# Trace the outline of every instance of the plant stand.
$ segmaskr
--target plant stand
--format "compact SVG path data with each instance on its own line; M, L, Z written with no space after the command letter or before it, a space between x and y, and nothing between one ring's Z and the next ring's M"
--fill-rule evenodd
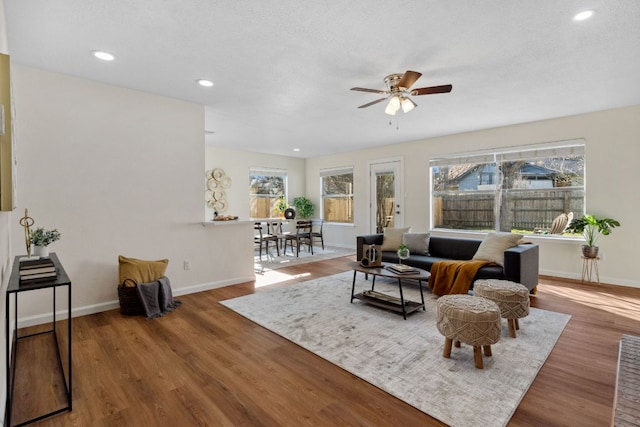
M594 283L594 280L591 280L595 277L597 285L600 285L600 280L599 276L598 263L599 257L592 258L588 258L583 256L582 283L589 282Z

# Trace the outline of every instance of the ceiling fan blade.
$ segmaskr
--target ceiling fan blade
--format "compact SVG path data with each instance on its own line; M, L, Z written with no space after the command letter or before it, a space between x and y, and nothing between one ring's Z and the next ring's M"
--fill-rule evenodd
M451 84L446 85L436 86L415 89L410 92L412 96L433 94L446 93L451 92L452 88Z
M407 70L401 79L397 84L396 87L400 88L401 87L407 89L408 89L420 78L422 74L418 72Z
M383 90L371 89L366 88L354 87L349 90L366 92L383 94L388 94L388 92Z
M360 106L357 108L365 108L383 101L387 99L386 96L385 98L381 98L379 99L368 103Z

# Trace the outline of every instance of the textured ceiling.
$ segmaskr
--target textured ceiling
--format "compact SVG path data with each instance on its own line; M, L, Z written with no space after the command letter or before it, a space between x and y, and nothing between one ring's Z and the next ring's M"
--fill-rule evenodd
M206 129L216 133L205 135L207 145L301 157L315 156L611 108L640 104L640 1L636 0L486 0L423 0L279 1L141 0L4 0L9 49L13 62L206 105ZM384 89L383 77L409 69L424 73L413 87L453 84L452 93L413 97L419 107L407 114L400 112L394 117L384 114L385 102L361 110L356 107L379 98L377 94L349 91L353 86ZM103 63L90 56L92 50L106 50L116 55L116 61ZM597 10L592 20L573 22L572 15L587 8ZM194 83L199 78L211 79L216 85L205 90Z

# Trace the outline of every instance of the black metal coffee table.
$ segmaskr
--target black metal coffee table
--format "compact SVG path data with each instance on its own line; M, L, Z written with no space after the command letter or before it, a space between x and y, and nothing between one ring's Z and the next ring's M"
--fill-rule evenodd
M392 264L385 263L380 267L364 267L358 262L351 262L349 266L354 270L351 298L351 304L355 298L369 304L402 313L404 318L409 314L421 308L425 310L422 281L428 281L430 274L428 271L417 268L413 271L408 273L397 273L388 269ZM400 298L375 291L375 280L377 276L388 277L388 278L397 279L398 283ZM403 279L410 279L417 280L419 286L421 298L421 303L417 302L405 300L403 295L402 282ZM355 289L356 275L359 271L366 275L370 274L373 276L371 290L366 290L360 293L355 294Z

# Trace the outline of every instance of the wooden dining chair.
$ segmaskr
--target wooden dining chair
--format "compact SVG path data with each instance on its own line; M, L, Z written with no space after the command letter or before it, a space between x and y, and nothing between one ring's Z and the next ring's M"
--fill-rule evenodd
M278 237L269 233L270 232L264 233L263 230L263 226L261 222L254 222L254 245L258 245L259 249L259 258L262 262L262 247L264 243L266 256L269 257L269 242L274 242L278 256L280 255L280 249L278 243Z
M277 244L284 252L285 236L290 232L283 232L283 228L282 221L272 221L268 223L269 227L269 232L271 235L276 237Z
M311 226L312 222L307 220L302 220L298 221L297 220L295 233L288 234L284 234L285 240L284 252L286 253L287 244L289 244L293 251L293 242L297 243L296 244L296 257L299 257L300 247L301 244L307 244L309 248L312 255L313 255L313 248L311 234Z
M312 220L311 235L311 239L320 239L321 244L323 251L324 249L323 232L323 221L324 220L321 219L317 220Z

